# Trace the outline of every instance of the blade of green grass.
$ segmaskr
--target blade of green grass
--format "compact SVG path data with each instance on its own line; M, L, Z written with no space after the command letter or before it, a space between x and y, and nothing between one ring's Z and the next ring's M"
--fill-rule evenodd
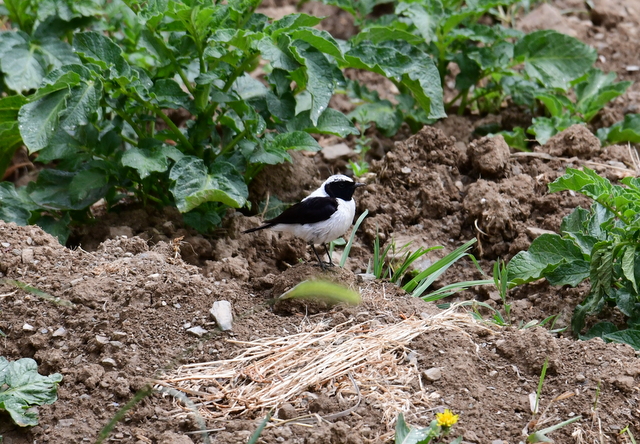
M441 259L436 262L416 276L403 287L404 290L410 293L415 297L420 297L425 290L455 262L467 254L467 251L477 240L473 238Z
M354 240L356 232L366 216L368 215L368 210L365 210L357 220L351 233L349 240L346 245L343 251L340 261L339 266L343 269L349 254L350 250Z

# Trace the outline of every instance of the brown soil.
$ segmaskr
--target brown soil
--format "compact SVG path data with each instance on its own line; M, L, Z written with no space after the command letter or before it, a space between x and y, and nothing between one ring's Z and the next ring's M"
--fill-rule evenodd
M366 187L357 191L358 213L369 210L344 269L320 271L305 243L266 230L246 236L241 232L260 223L260 218L229 211L218 234L206 238L185 227L176 210L123 209L74 234L75 249L64 248L38 228L0 223L0 278L22 281L61 300L46 300L0 280L0 330L7 335L0 343L1 355L13 360L29 356L37 361L41 374L62 373L58 402L39 408L40 426L24 429L13 426L7 415L0 414L0 433L5 444L94 442L102 428L148 383L156 392L131 408L110 434L108 442L169 444L199 442L244 443L269 410L260 406L274 407L274 418L260 437L261 443L392 443L394 420L401 410L412 425L427 426L435 413L447 407L461 416L452 436L462 435L466 443L518 443L526 439L522 429L540 429L581 414L582 420L550 434L559 443L628 442L619 432L626 427L640 437L640 361L632 348L596 340L582 341L530 325L556 314L555 330L568 326L574 306L588 293L588 283L573 288L555 288L542 281L509 292L513 327L501 328L475 318L469 306L445 312L430 303L410 297L392 283L369 280L366 273L375 236L402 245L410 241L413 248L441 245L446 248L429 253L423 267L472 237L478 240L473 253L488 274L496 258L509 259L544 231L557 231L564 216L589 200L567 193L547 194L547 185L570 167L590 166L613 181L633 172L626 146L601 147L587 128L575 125L529 155L511 152L501 138L476 138L472 130L492 119L519 121L527 118L507 110L498 117L453 116L408 138L404 129L393 141L372 132L376 149ZM530 31L546 23L568 31L598 48L601 68L637 83L599 115L595 126L611 124L640 106L640 72L626 69L638 64L640 13L635 0L593 1L592 11L580 0L566 0L542 5L521 22ZM311 359L272 374L251 362L225 379L191 379L188 385L168 381L191 370L184 365L214 362L213 368L266 341L292 340L304 333L335 335L335 341L308 348L318 357L331 356L352 339L377 342L377 353L324 380ZM273 194L288 203L302 198L332 171L342 170L345 160L298 155L294 164L267 171L254 182L251 198L256 203ZM361 305L275 300L301 281L319 277L342 283L361 294ZM316 378L261 405L249 390L278 387L295 371L308 371ZM447 303L477 299L505 313L502 302L493 287L481 287L452 296ZM433 286L484 277L470 261L459 262ZM220 300L230 301L234 318L232 331L221 332L208 310ZM550 362L542 391L537 425L533 423L529 395L536 392L543 363ZM373 340L378 333L407 327L423 329L406 339ZM343 14L327 19L326 28L349 34L355 31ZM333 10L312 2L304 10L330 16ZM190 407L169 388L180 388L197 405ZM289 1L264 4L274 10L291 7ZM355 142L328 138L320 141L323 146ZM373 76L371 87L387 88Z

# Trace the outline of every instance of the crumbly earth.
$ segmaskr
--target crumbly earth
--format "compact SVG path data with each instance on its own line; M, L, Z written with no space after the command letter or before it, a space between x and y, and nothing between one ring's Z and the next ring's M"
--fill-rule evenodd
M375 237L417 247L445 246L428 254L422 268L471 238L477 238L473 253L486 274L496 259L509 259L544 231L558 231L562 218L578 205L589 206L588 199L566 193L548 194L546 185L570 167L589 166L614 181L635 172L626 146L601 147L586 127L573 126L530 154L510 152L501 138L478 138L473 129L492 121L525 122L529 117L508 108L498 116L452 116L409 137L405 128L392 140L369 129L373 142L371 173L364 179L368 185L355 194L359 212L370 211L357 234L345 268L321 272L305 243L266 230L244 236L242 230L260 224L260 217L229 211L219 232L206 238L184 226L178 212L127 207L101 217L95 225L73 233L73 249L65 248L39 228L0 223L0 330L7 336L0 340L0 354L13 361L27 356L36 360L41 374L63 374L56 403L39 407L40 426L21 429L0 412L0 433L5 444L95 442L102 430L136 393L150 384L156 391L126 411L107 437L107 442L185 444L194 442L245 443L267 413L266 409L224 410L235 401L219 391L220 382L203 380L185 394L200 406L190 407L167 390L167 381L184 365L235 358L249 347L246 342L335 328L338 335L354 324L366 325L363 335L412 320L436 323L434 327L405 342L383 344L394 358L393 372L380 374L376 391L360 380L358 372L327 380L283 397L274 410L274 418L260 436L260 443L392 443L394 419L401 410L411 425L426 426L445 407L461 416L451 433L467 443L517 443L526 440L523 430L539 430L579 415L582 419L549 435L559 443L630 442L620 431L627 427L640 437L640 359L629 346L573 339L569 333L553 333L532 323L557 314L554 330L568 326L574 306L588 293L588 283L574 288L555 288L542 281L510 291L512 327L502 328L472 318L470 306L457 308L458 322L435 322L443 311L432 303L412 298L393 283L369 280L366 271ZM635 0L593 0L589 9L581 0L565 0L542 4L518 22L527 31L550 26L574 35L599 49L599 67L635 84L603 111L590 129L613 123L640 106L640 72L634 70L640 51L640 8ZM293 202L312 190L332 171L341 171L346 159L297 154L296 163L267 170L254 182L251 197L255 203L272 195ZM320 277L338 282L361 293L361 305L278 300L279 296L300 282ZM308 1L302 9L328 17L323 25L345 38L355 29L344 14L334 14L332 8ZM486 286L459 293L445 302L478 300L504 313L504 307L495 289ZM485 278L470 261L461 261L434 283L434 289L456 281ZM234 318L232 331L220 331L209 312L215 301L230 301ZM252 382L277 387L286 375L265 381L247 371L234 376L238 383ZM545 359L549 361L537 415L532 414L531 394L536 392ZM388 84L354 71L348 75L371 80L370 87L388 91ZM275 14L293 8L288 1L265 4ZM17 288L12 281L23 282L55 298ZM325 146L355 141L329 138L320 141ZM312 413L313 421L294 419Z

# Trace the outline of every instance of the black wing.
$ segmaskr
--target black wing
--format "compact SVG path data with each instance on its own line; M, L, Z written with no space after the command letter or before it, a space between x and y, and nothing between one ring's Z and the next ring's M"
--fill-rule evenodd
M338 209L338 203L336 199L331 197L312 197L293 205L287 209L278 216L270 220L266 220L263 225L243 231L243 233L248 233L271 227L278 224L306 224L324 221L330 218L332 214Z
M275 218L265 221L265 223L271 226L278 224L306 224L320 222L329 219L333 213L338 209L338 203L335 198L327 197L313 197L304 200L290 207Z

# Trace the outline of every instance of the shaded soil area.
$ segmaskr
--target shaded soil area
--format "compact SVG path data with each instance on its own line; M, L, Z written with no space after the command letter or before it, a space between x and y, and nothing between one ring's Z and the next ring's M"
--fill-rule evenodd
M561 443L628 442L619 432L626 427L640 436L640 359L631 347L594 340L577 342L567 334L520 326L558 314L554 329L568 326L574 306L588 293L588 283L574 288L555 288L542 281L509 292L513 327L502 328L478 319L471 307L455 303L477 299L505 313L494 287L480 287L451 296L452 309L444 310L408 295L393 283L373 280L366 274L375 238L414 248L442 245L418 265L423 268L469 239L477 238L473 253L487 274L497 258L509 259L543 232L557 232L562 219L577 206L589 206L589 199L567 193L549 194L546 186L568 168L587 166L614 181L636 173L627 146L601 147L590 130L613 123L640 106L640 71L631 69L638 64L640 9L634 0L592 1L565 0L539 6L518 23L526 31L552 26L598 48L599 67L635 84L600 114L591 128L573 126L531 153L514 153L501 137L481 138L473 130L494 120L521 121L531 117L507 109L498 116L452 116L410 137L405 128L393 140L373 133L372 167L356 197L358 214L368 210L344 269L320 270L304 242L266 230L248 235L241 232L260 223L261 217L229 211L218 233L205 238L185 226L177 211L123 207L73 234L73 249L65 248L39 229L0 222L0 305L1 355L13 360L29 356L37 361L41 374L62 373L58 402L38 408L40 426L22 430L0 413L0 432L4 444L94 442L100 431L135 394L149 384L156 391L127 411L107 438L108 442L177 444L197 442L244 443L271 408L274 416L258 441L265 443L392 443L395 419L401 410L411 425L425 426L446 407L461 416L452 433L468 443L518 443L529 433L577 416L583 419L549 435ZM332 172L343 170L353 151L336 156L330 148L341 142L353 149L355 141L328 137L319 141L326 149L314 156L296 152L295 163L265 169L253 184L250 198L255 204L273 195L287 203L305 196ZM360 293L360 305L276 300L280 295L304 280L317 278L339 282ZM344 38L355 30L345 16L311 1L303 6L304 11L331 17L322 24ZM456 281L487 278L469 261L460 261L433 285L435 289ZM222 332L209 310L219 301L231 302L233 330ZM545 359L549 361L537 415L532 414L531 394L535 394ZM292 12L294 7L273 2L269 14ZM41 290L46 296L15 287L14 280ZM373 77L369 87L388 87Z

